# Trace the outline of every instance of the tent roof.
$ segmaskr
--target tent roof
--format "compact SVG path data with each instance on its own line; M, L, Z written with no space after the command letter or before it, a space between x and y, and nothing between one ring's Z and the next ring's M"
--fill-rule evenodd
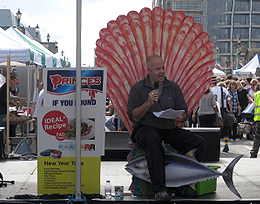
M256 69L259 67L260 69L260 57L257 53L248 63L241 68L241 69L233 71L236 73L234 74L254 74L256 73Z
M212 70L215 76L225 76L226 74L226 73L216 68L215 68Z
M1 27L0 29L0 43L1 41L0 48L0 62L6 62L7 60L7 55L10 55L11 61L15 61L24 62L30 61L30 49L25 47L14 39L9 35Z
M26 66L26 64L24 63L19 62L15 61L11 61L10 64L11 66L15 66L17 67L20 66L18 67L22 66ZM2 66L6 67L7 66L7 62L1 62L0 64L0 68Z
M36 51L37 51L35 56L34 54L35 61L39 64L39 62L42 66L51 67L60 67L59 65L62 63L58 63L56 62L61 60L59 59L57 59L55 55L42 45L38 42L29 38L29 37L25 35L17 29L12 27L10 27L6 32L10 34L12 37L20 42L25 46Z

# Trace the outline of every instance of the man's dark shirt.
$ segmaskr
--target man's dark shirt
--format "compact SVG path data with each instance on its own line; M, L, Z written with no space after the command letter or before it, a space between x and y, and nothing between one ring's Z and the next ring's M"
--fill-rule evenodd
M128 109L127 113L129 117L129 119L135 123L135 125L141 125L150 126L154 128L161 129L174 129L175 125L174 119L165 119L154 116L153 112L157 112L171 108L175 110L185 110L186 114L188 109L182 92L177 83L170 81L165 77L162 86L162 91L160 94L158 101L153 104L149 109L145 115L138 121L133 118L132 113L134 109L140 106L147 101L149 93L153 90L153 86L150 84L149 75L144 79L134 84L130 91L128 102Z

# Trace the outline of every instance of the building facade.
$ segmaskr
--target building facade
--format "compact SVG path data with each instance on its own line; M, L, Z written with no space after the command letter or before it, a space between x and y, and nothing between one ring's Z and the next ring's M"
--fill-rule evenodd
M159 6L164 9L169 8L173 10L173 11L180 10L184 11L186 15L192 16L196 22L200 23L203 27L204 31L208 33L211 41L213 41L215 45L216 61L216 67L223 69L239 69L243 63L243 65L247 63L245 59L245 54L248 48L260 48L260 0L153 0L153 7Z
M50 42L47 38L47 41L43 41L41 35L40 29L39 29L38 25L35 27L28 26L24 26L21 22L18 22L17 16L14 15L10 9L2 8L0 8L0 27L5 30L12 26L18 28L19 28L19 30L31 39L34 40L36 40L44 46L54 54L58 52L58 43L56 42ZM38 30L36 29L38 26Z

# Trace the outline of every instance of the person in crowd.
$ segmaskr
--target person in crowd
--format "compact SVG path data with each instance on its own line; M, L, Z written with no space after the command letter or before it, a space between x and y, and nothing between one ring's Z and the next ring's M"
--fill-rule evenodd
M233 78L232 74L228 74L227 76L227 80L233 80Z
M255 129L255 136L253 142L253 146L250 152L251 155L250 158L257 158L258 153L260 144L260 83L257 83L256 88L256 92L254 96L254 101L256 106L255 109L254 113Z
M0 103L0 127L3 127L4 125L2 121L6 116L7 112L7 82L6 82L1 86L0 91L0 100L1 98ZM10 87L14 86L16 83L17 77L15 75L11 75L10 78ZM17 104L16 102L10 101L9 102L10 104L14 106L18 105Z
M198 114L196 110L194 113L194 109L189 116L188 119L188 127L191 127L189 128L193 127L197 127L197 124L199 127Z
M222 119L223 117L223 113L224 111L228 111L232 112L232 99L229 93L225 87L222 87L222 84L220 83L217 84L216 78L214 76L212 79L212 91L214 92L216 101L220 104ZM221 132L221 136L224 140L225 144L223 151L224 152L228 152L229 150L229 145L228 147L229 139L229 135L231 127L229 125L225 124L224 125ZM229 105L229 109L228 110L227 101ZM223 101L223 106L222 103L222 99ZM221 92L223 93L221 96Z
M217 86L226 88L227 86L226 82L221 82L217 83Z
M226 81L225 79L225 84L226 84L225 88L228 88L229 84L230 84L231 80L227 79Z
M194 112L196 112L198 109L198 113L199 119L200 127L213 127L216 119L216 102L214 93L209 89L208 89L199 101L199 102L195 107L193 111ZM197 116L194 114L193 113L192 118L194 118Z
M218 76L217 79L217 83L221 82L221 77Z
M106 106L106 116L112 116L105 121L105 126L111 131L122 131L120 130L124 127L122 123L124 123L120 120L119 122L119 117L118 113L115 109L111 101L110 102L108 106Z
M245 88L247 89L248 93L251 87L250 83L251 83L252 78L246 78L246 82L245 80L246 84Z
M246 89L245 86L246 86L246 82L243 80L240 81L243 88Z
M250 83L250 87L249 94L251 97L252 98L254 99L254 94L256 91L255 87L256 89L256 84L259 82L255 79L252 79Z
M128 101L127 112L129 118L134 124L133 134L131 136L132 141L144 148L149 173L151 178L152 190L157 201L168 201L171 199L171 195L166 191L165 176L165 161L164 163L165 150L161 143L163 141L169 144L180 153L184 155L192 150L195 150L194 155L197 160L201 161L205 143L205 140L201 137L189 131L179 128L175 123L182 123L186 121L188 114L188 108L184 99L183 93L177 83L168 80L165 76L165 67L163 59L157 55L152 55L147 58L146 65L148 72L148 74L146 78L134 84L131 88ZM153 113L165 110L170 108L177 110L185 110L182 114L176 118L168 119L156 117ZM181 193L187 196L193 196L197 195L197 192L189 186L184 186L177 189L176 192ZM159 88L154 88L155 83L158 84Z
M110 101L109 105L106 106L106 116L112 116L105 121L105 126L111 131L116 131L116 128L114 124L115 112L114 106L113 105L111 101Z
M248 106L248 104L253 102L253 100L246 89L245 90L241 82L239 81L236 82L237 87L237 91L238 95L239 103L241 107L241 113L242 113L244 109ZM237 119L238 123L241 122L241 115L239 115Z
M252 80L252 78L246 78L246 86L245 87L248 92L249 92L249 91L251 87L250 83Z
M122 120L118 114L118 126L117 131L127 131L127 130Z
M240 117L241 113L241 107L239 102L238 95L236 88L237 88L237 84L236 81L232 80L231 81L228 87L228 90L232 99L232 112L235 116L237 120L239 115ZM234 123L232 127L231 127L233 135L232 138L234 141L237 137L237 129L238 123L236 123L238 122Z

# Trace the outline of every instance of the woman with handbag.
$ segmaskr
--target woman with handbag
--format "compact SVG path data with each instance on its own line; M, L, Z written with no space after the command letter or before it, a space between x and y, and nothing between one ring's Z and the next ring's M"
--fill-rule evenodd
M199 102L195 107L193 111L192 119L194 120L196 117L195 113L198 110L199 121L200 127L213 127L215 126L216 114L215 109L216 111L216 102L214 93L209 89L208 89L199 101Z
M241 114L241 107L239 102L238 95L237 90L236 92L237 85L235 80L233 80L229 83L228 90L232 98L232 112L235 116L236 120L238 120L238 116L242 115ZM233 135L231 134L233 136L231 136L234 141L237 137L237 128L238 124L237 121L232 125L231 126L231 127Z

